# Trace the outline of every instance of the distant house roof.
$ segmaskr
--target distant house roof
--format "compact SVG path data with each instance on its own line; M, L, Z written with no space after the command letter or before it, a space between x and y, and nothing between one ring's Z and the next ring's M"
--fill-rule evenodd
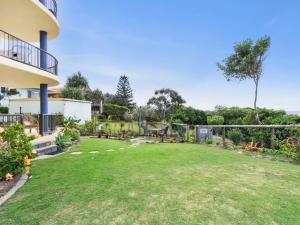
M63 89L63 87L57 87L53 88L49 88L48 91L48 95L57 95L61 93Z

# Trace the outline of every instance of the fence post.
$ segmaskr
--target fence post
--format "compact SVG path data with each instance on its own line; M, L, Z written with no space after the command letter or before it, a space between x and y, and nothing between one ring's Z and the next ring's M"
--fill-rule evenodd
M275 147L275 142L274 144L275 138L275 128L272 128L271 133L271 149L274 149Z
M225 141L226 137L225 134L226 136L226 129L227 128L223 127L222 138L223 143L223 147L227 146L226 145L226 139Z

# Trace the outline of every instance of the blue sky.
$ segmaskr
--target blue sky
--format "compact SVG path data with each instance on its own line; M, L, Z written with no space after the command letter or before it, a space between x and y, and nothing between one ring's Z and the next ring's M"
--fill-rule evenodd
M278 0L269 1L213 0L206 1L196 0L150 0L113 0L105 1L91 0L87 1L77 0L58 0L59 17L61 28L61 35L57 39L50 42L49 48L59 61L59 74L63 84L68 76L79 70L87 77L92 88L98 88L105 92L110 92L114 93L118 79L121 74L127 74L133 87L135 100L140 105L144 105L156 89L169 87L176 90L186 99L187 104L202 109L213 109L215 105L234 106L253 106L254 85L252 81L234 82L227 82L221 72L217 70L216 63L231 53L233 44L247 38L256 39L265 35L271 35L272 43L264 67L264 74L260 84L258 106L289 110L300 110L300 65L300 16L299 12L300 2L295 0L282 1Z

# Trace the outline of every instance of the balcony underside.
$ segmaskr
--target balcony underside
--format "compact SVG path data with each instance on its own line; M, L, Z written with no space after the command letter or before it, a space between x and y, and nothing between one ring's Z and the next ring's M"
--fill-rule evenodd
M0 0L0 28L4 30L13 35L30 42L39 42L39 31L46 31L50 40L58 36L59 32L59 25L57 19L52 12L47 9L44 5L37 0Z
M50 86L55 86L59 84L59 81L57 76L50 73L41 69L16 61L2 56L0 56L0 87L19 88L39 88L41 84L47 84Z

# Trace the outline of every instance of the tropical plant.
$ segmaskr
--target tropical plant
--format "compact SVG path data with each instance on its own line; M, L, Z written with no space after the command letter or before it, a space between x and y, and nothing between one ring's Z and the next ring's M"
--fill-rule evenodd
M258 87L260 79L262 75L263 63L264 62L266 53L270 46L270 41L271 43L270 37L266 36L259 39L254 43L250 38L240 43L235 44L234 49L234 53L228 57L224 59L222 63L217 64L218 68L224 73L226 79L229 81L232 79L237 79L241 81L248 79L253 79L255 86L254 108L255 112L257 108L257 103ZM256 122L260 124L259 118L257 113L256 116Z
M71 137L68 135L64 133L59 133L55 140L55 144L61 149L62 149L62 150L67 148L71 146L72 142L71 144Z

